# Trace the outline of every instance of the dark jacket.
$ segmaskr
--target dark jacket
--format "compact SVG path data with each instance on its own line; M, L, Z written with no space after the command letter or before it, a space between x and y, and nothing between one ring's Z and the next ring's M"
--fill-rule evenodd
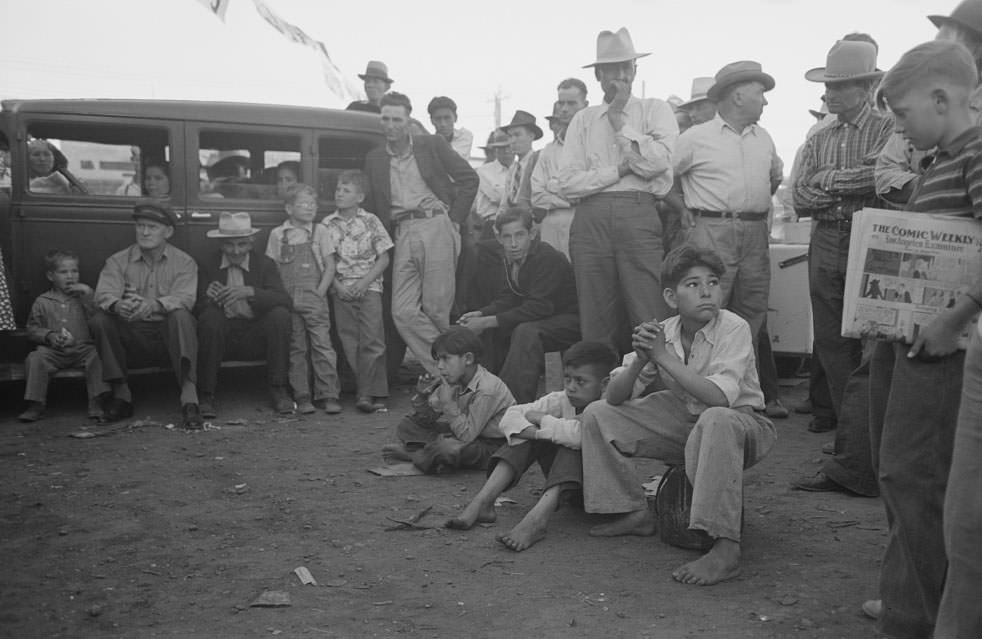
M275 306L284 306L288 309L292 309L292 301L285 288L275 262L267 256L253 249L249 256L250 268L244 272L244 285L254 287L255 295L249 302L255 315L259 317ZM211 282L216 281L222 284L227 284L227 270L220 269L222 254L220 250L199 264L197 301L194 308L195 314L200 314L208 304L213 303L205 293Z
M442 137L434 135L422 135L412 137L413 152L421 175L427 185L440 200L448 206L451 219L461 224L468 216L479 185L479 177L469 164L458 155ZM365 162L365 172L369 183L363 207L377 216L389 231L392 227L391 216L390 158L384 143L368 152Z
M548 244L534 240L528 254L518 273L517 283L511 280L510 268L506 263L503 285L494 301L480 310L483 316L497 316L499 328L509 332L518 324L562 314L578 314L578 308L575 281L572 267L564 255Z

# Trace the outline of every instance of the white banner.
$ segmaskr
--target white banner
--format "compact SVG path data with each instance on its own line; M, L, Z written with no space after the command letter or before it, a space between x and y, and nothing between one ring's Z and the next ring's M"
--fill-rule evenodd
M199 0L197 1L217 17L224 22L226 13L231 0Z
M300 28L284 20L277 15L261 0L253 0L258 13L273 27L285 37L295 43L309 47L315 50L320 57L324 81L330 91L344 100L351 100L351 96L345 86L341 72L331 59L323 43L310 37ZM223 0L227 3L230 0Z

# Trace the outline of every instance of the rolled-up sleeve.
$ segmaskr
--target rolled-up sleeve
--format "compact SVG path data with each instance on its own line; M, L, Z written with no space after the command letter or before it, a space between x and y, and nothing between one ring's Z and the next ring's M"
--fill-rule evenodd
M727 400L727 405L731 408L740 395L740 384L747 370L755 366L753 344L749 327L744 321L735 325L727 334L721 335L713 351L713 357L708 369L706 379L716 385L723 393Z

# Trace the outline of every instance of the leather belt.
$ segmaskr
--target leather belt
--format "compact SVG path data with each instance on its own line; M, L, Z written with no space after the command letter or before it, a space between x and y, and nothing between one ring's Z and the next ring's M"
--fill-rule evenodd
M399 214L392 219L397 224L410 219L428 219L438 215L446 214L446 212L440 209L435 209L426 211L420 210L405 211Z
M658 199L654 194L647 192L634 190L636 191L624 191L600 192L587 197L586 199L590 201L617 200L629 200L638 203L656 203Z
M736 219L747 221L761 221L767 219L768 213L754 212L731 212L711 211L696 209L690 209L693 214L700 217L711 218Z

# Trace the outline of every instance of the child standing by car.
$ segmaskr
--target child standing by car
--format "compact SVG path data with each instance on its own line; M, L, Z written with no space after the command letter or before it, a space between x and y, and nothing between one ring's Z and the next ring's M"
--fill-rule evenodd
M293 299L292 331L290 353L290 383L300 414L310 414L316 412L314 402L323 403L324 411L330 414L340 413L342 409L338 400L340 388L336 366L336 354L330 342L330 316L326 294L335 274L334 250L326 227L313 223L317 210L317 196L313 187L300 183L289 186L286 193L285 208L288 218L284 223L270 232L266 254L277 263L286 289ZM310 372L313 368L313 383L311 388Z
M383 273L389 263L388 252L394 245L379 219L359 206L365 197L366 179L361 170L348 170L340 173L335 193L336 212L326 217L321 223L325 226L335 252L336 268L331 288L334 299L334 308L339 336L348 362L357 377L357 409L369 413L385 408L377 399L388 395L385 342L382 309Z
M89 401L88 415L91 419L102 420L101 395L110 389L103 380L102 366L87 325L87 316L93 309L93 289L79 281L79 259L72 251L53 249L45 257L46 275L53 288L37 297L33 305L27 322L28 338L39 346L25 360L26 385L24 397L29 407L17 418L23 422L34 422L41 418L44 412L49 380L59 370L80 366L84 367Z

